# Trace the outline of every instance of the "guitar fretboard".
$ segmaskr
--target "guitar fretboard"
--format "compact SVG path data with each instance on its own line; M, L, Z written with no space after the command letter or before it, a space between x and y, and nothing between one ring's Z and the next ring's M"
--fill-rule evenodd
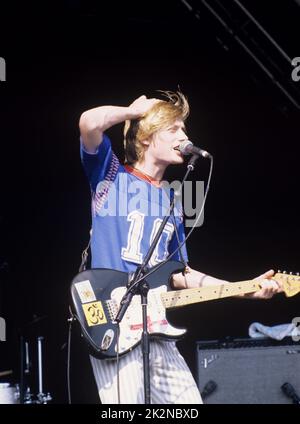
M208 286L197 288L179 290L167 292L161 294L162 301L165 308L174 308L191 304L195 303L217 299L245 294L254 292L260 289L260 284L253 280L248 280L250 281L245 281L233 283L228 283L216 286Z

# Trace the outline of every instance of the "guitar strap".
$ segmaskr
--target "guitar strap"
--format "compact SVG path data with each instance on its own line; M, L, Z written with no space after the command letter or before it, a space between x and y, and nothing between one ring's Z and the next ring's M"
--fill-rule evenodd
M88 255L88 251L90 247L91 242L92 230L91 228L89 233L90 235L88 245L86 247L83 251L81 257L82 258L81 263L79 268L79 272L85 271L86 270Z

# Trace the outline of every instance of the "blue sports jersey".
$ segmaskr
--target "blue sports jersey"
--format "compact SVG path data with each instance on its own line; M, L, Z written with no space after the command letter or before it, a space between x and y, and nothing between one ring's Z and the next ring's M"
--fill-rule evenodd
M121 164L112 149L110 139L104 133L103 140L95 154L86 152L81 140L81 159L91 187L92 203L92 236L91 240L92 262L92 268L109 268L127 272L134 272L137 265L141 264L151 244L168 209L169 203L168 191L163 188L159 188L129 172L127 168ZM174 220L170 217L150 260L149 266L153 266L164 260L179 246L174 229ZM180 242L184 240L185 236L183 223L182 208L176 203L174 214ZM185 244L181 248L184 261L188 261ZM178 251L172 258L180 261L180 255Z

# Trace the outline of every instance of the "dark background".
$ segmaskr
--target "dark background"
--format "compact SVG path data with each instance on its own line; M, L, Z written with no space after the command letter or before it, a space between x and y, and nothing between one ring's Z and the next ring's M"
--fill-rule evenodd
M190 101L191 114L187 124L189 139L214 155L215 165L203 226L195 230L188 243L191 266L214 276L232 281L252 278L271 268L297 272L299 268L299 192L298 187L299 115L289 102L233 42L229 41L206 11L202 9L198 20L181 1L113 2L109 5L94 1L83 2L71 1L46 3L38 7L29 3L21 7L14 2L0 17L0 54L7 62L7 82L0 82L1 188L0 230L1 288L0 314L7 321L7 342L1 342L0 371L12 369L14 374L0 381L19 382L20 338L22 334L30 343L32 370L30 383L33 392L37 393L36 336L44 335L44 389L52 394L55 403L67 402L66 361L67 324L70 282L78 271L82 251L88 241L90 222L90 192L80 161L78 121L81 113L89 108L108 104L126 106L142 94L154 98L157 89L176 90L179 85ZM269 301L228 299L191 306L171 313L172 323L189 328L188 336L178 345L195 373L195 341L233 337L246 337L249 324L255 320L269 326L288 322L300 314L300 296L288 299L282 294ZM265 2L243 1L291 58L300 56L300 50L296 46L300 7L293 1ZM73 401L79 403L98 402L97 394L84 343L76 326L72 341L71 378ZM122 159L122 125L109 130L116 151ZM207 181L208 162L200 160L192 178ZM184 173L184 167L170 170L169 176L179 178ZM292 65L286 69L286 83L291 82Z

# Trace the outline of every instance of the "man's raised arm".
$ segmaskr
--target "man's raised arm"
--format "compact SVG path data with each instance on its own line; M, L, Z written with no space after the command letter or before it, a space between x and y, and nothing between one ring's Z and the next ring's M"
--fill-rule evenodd
M84 146L87 151L91 153L95 153L103 138L103 132L114 125L125 121L139 118L149 110L158 100L156 99L147 99L144 95L137 98L129 107L109 106L102 106L88 110L82 113L79 123L80 131Z

